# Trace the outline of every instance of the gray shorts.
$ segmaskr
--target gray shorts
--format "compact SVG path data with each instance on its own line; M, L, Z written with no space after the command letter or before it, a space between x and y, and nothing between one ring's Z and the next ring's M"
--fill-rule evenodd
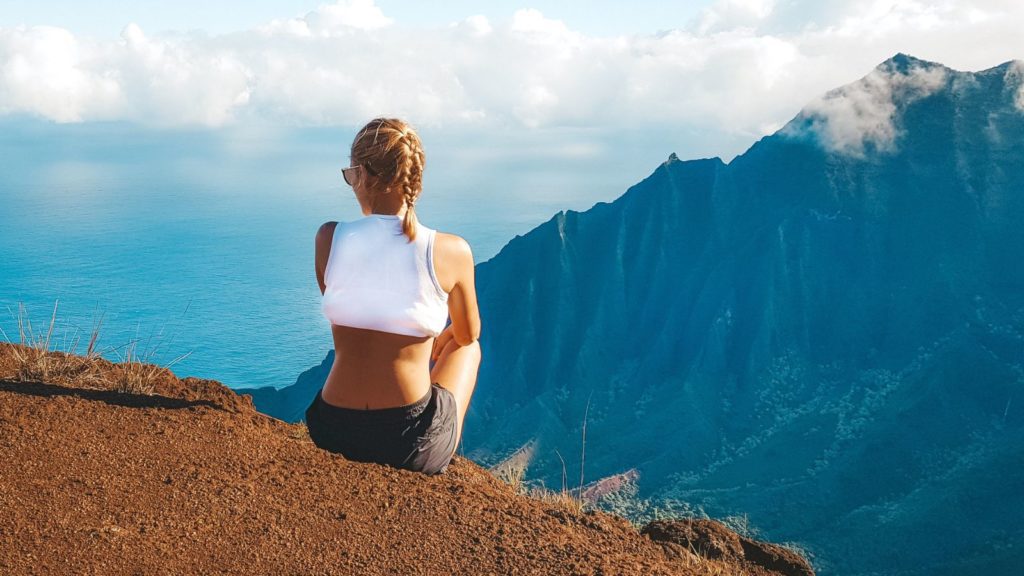
M455 450L457 417L455 398L451 393L437 383L432 383L429 391L422 399L408 405L389 408L368 410L340 407L325 403L321 389L305 412L308 431L313 442L322 449L337 453L352 461L372 462L429 474L444 473Z

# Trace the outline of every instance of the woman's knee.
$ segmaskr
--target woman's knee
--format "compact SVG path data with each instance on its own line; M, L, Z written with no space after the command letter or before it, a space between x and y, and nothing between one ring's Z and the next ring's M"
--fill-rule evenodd
M457 353L464 360L472 360L479 364L482 354L479 340L475 340L466 345L459 345L454 339L449 341L442 354L453 354Z
M475 361L476 363L480 362L482 356L482 352L479 340L475 340L468 345L461 347L466 350L466 353L470 355Z

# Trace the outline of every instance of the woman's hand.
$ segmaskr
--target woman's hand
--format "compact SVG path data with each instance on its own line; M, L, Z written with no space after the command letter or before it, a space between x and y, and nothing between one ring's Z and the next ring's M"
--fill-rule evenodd
M453 341L454 337L451 326L449 323L440 333L439 335L435 337L431 354L431 361L436 362L442 352L449 342Z

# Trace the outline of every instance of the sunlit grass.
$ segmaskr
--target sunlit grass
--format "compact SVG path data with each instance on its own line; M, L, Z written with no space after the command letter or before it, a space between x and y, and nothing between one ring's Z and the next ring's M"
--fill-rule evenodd
M85 383L94 383L98 381L98 376L93 369L92 359L98 357L97 346L102 319L94 324L84 355L77 354L82 332L76 328L72 333L65 328L60 342L57 341L57 316L59 301L55 301L54 307L45 330L37 330L31 321L27 309L23 303L19 303L16 317L18 329L18 346L12 347L12 353L15 363L15 377L22 381L49 382L65 383L73 379ZM7 334L0 327L0 332L7 341L13 343ZM16 315L10 310L12 316Z
M109 349L119 358L111 370L99 370L102 355L98 347L103 320L102 314L94 322L83 353L77 353L84 336L79 328L58 324L59 301L56 301L45 329L36 329L24 304L19 302L17 313L8 310L17 321L18 339L16 344L1 327L0 333L11 345L11 356L14 362L14 378L19 381L66 384L72 381L79 386L103 388L131 394L153 394L157 381L171 376L170 367L188 357L192 352L183 354L162 365L154 362L160 346L151 335L144 346L140 347L140 338L134 338L123 346Z

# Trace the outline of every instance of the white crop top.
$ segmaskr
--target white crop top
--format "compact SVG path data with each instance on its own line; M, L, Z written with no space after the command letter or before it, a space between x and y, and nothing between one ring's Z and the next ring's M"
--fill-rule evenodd
M433 250L436 231L419 223L415 240L411 244L402 230L401 216L386 214L371 214L350 222L339 222L335 229L324 275L326 288L322 298L321 311L332 324L356 327L415 336L436 336L444 329L448 317L447 294L440 286L433 265Z

